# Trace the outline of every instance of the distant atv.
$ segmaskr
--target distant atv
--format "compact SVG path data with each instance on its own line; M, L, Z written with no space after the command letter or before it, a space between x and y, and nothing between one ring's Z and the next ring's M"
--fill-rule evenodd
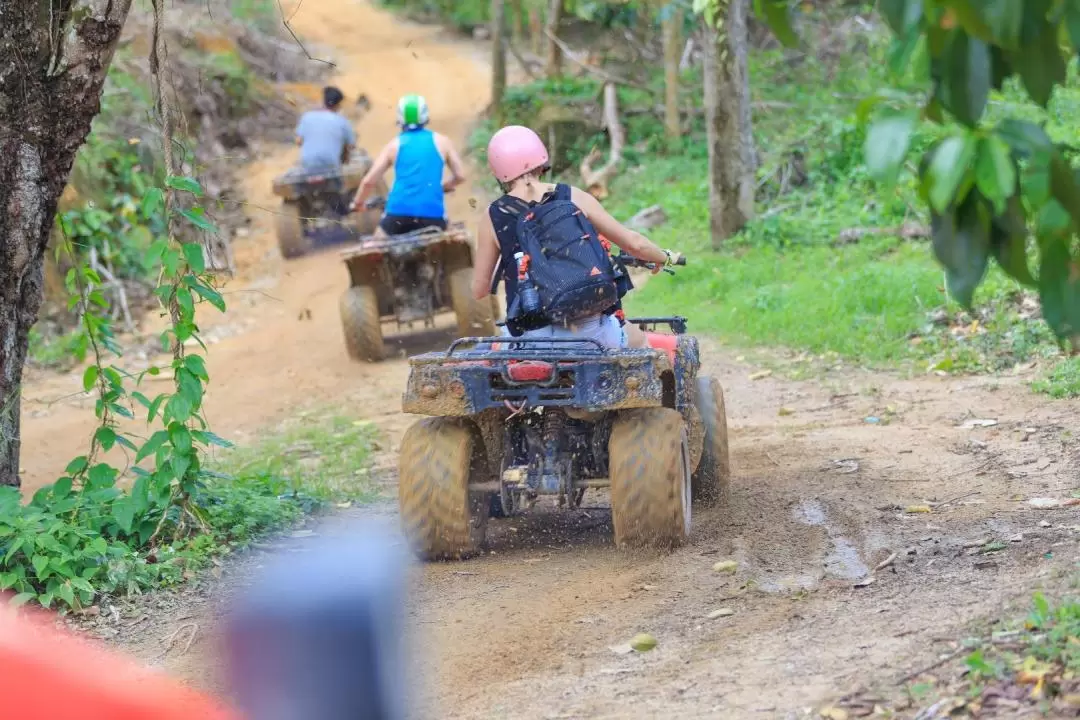
M340 169L327 171L310 171L297 167L276 178L273 183L273 193L284 200L277 218L277 237L282 256L288 259L299 257L314 249L354 241L374 231L381 216L380 210L372 209L350 215L349 208L363 178L372 165L372 160L364 150L358 148L350 160ZM376 187L376 194L385 195L387 187L381 180Z
M346 348L351 358L375 363L385 358L382 322L395 322L399 328L412 329L414 323L420 322L424 328L434 327L435 314L449 310L456 314L458 336L495 333L496 305L487 299L480 301L473 299L471 287L473 260L472 241L462 223L454 223L444 231L434 227L394 236L379 238L369 236L341 253L348 269L350 285L339 301ZM368 204L369 209L381 205L377 201Z
M698 339L687 335L684 317L627 319L645 330L666 323L672 333L648 332L649 349L610 349L590 340L551 338L470 337L456 340L447 351L413 356L403 403L404 412L433 416L417 422L406 432L399 450L399 503L406 534L418 555L431 559L465 557L480 548L489 515L505 516L526 510L541 495L556 495L560 506L579 507L586 489L609 487L616 544L670 547L684 543L690 531L692 498L713 503L724 498L730 473L726 415L723 390L715 378L700 375ZM618 257L625 266L642 265L639 261Z

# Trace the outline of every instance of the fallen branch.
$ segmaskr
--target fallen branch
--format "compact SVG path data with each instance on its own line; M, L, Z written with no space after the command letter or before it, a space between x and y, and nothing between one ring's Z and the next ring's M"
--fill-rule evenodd
M604 87L603 124L609 133L610 145L608 160L600 169L594 170L591 164L600 158L600 151L594 147L578 167L588 193L601 200L609 195L607 184L616 173L622 158L622 151L624 144L624 132L618 116L616 88L614 82L607 82Z
M553 33L545 27L544 33L559 49L565 57L588 73L602 80L606 83L613 83L637 88L653 93L653 89L646 85L630 79L614 75L601 68L592 66L582 61L573 55L571 49Z
M901 226L889 228L849 228L842 231L832 245L841 245L854 244L867 236L890 236L908 240L917 239L927 239L931 238L930 227L914 223L905 223Z
M89 266L102 278L106 281L106 286L111 288L116 295L117 303L122 314L126 332L135 332L135 325L132 318L125 288L107 267L99 262L97 249L91 246L89 254Z
M534 71L534 67L538 68L542 68L542 63L538 60L530 61L516 48L512 42L506 39L505 45L510 52L517 61L522 70L528 75L531 80L536 80L541 76Z

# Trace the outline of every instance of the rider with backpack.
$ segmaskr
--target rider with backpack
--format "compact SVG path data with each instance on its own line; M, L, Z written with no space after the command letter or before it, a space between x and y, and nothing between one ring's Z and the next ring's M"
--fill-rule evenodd
M607 347L646 347L645 335L635 327L622 324L620 299L629 287L612 261L602 235L631 256L655 264L654 273L678 261L678 254L661 248L613 218L592 195L574 186L543 182L540 177L550 168L548 151L537 134L524 126L506 126L494 134L488 145L488 164L505 194L491 204L485 219L481 221L473 280L473 295L479 300L494 292L500 280L506 285L507 327L511 335L533 337L588 337Z

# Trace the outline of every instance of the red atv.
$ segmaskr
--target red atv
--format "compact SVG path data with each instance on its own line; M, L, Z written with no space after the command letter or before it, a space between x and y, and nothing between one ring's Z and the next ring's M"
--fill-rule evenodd
M617 545L677 546L690 534L692 499L716 503L724 498L730 473L726 413L722 388L714 377L700 375L698 339L686 334L686 319L679 316L627 319L649 333L650 349L609 349L592 340L569 338L470 337L457 340L445 351L413 356L402 411L431 416L412 425L401 442L399 463L399 503L405 531L416 552L424 558L460 558L480 548L489 516L505 516L524 511L541 495L554 495L560 506L577 507L589 489L609 488ZM648 265L619 255L623 267ZM667 325L671 332L654 332L658 325Z

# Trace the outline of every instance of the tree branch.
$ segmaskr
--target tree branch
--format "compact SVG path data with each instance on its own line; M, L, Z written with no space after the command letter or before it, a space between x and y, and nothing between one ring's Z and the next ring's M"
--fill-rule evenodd
M551 41L561 50L563 55L588 73L602 80L606 83L613 83L638 88L653 93L653 89L646 85L633 80L612 74L603 69L592 66L575 57L568 46L546 27L543 31Z
M591 164L600 158L600 151L594 147L578 167L587 191L599 199L605 199L609 194L607 184L616 173L622 158L622 151L624 144L624 133L618 115L616 86L613 82L607 82L604 87L603 121L610 137L610 147L608 161L596 171Z

